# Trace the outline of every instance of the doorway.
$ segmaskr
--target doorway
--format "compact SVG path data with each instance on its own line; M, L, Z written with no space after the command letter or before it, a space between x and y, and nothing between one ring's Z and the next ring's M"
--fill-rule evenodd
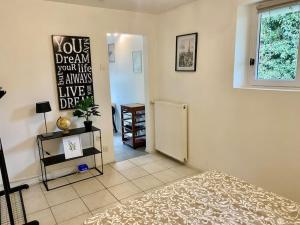
M140 35L113 33L107 34L107 39L109 59L109 73L112 109L113 118L112 118L114 130L114 145L115 161L122 161L148 154L146 153L146 134L145 89L144 55L144 37Z

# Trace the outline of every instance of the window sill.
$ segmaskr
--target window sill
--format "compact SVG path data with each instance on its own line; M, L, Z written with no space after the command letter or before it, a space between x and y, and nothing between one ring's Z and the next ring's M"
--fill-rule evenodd
M242 86L234 87L234 89L250 90L267 91L273 91L290 92L300 92L300 87L279 87L265 86L253 85L249 85L247 86Z

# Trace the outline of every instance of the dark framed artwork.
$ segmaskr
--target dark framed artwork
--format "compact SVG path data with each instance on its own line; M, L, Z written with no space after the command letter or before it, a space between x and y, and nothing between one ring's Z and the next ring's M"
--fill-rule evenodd
M52 40L54 55L54 59L56 74L57 87L58 95L59 109L62 110L74 109L77 103L83 99L88 96L94 96L92 70L90 48L90 41L89 37L68 36L58 35L52 35Z
M187 34L176 36L176 56L175 71L190 72L194 72L196 71L197 61L197 51L198 33L189 33L191 34Z

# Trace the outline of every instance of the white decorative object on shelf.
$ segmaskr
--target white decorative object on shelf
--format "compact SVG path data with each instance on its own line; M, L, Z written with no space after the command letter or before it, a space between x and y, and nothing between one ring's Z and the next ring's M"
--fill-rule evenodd
M65 157L67 159L83 156L82 147L80 137L79 135L75 135L73 136L65 137L63 138L63 142Z

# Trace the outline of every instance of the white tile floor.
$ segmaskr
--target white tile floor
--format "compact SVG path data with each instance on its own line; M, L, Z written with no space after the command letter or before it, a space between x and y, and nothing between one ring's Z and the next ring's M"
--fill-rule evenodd
M131 159L137 157L149 154L145 151L145 147L141 147L136 149L134 149L122 143L122 136L119 134L114 134L114 143L115 159L117 162Z
M41 225L81 225L86 218L123 202L129 199L133 199L175 181L200 172L183 165L160 154L150 154L128 160L107 165L104 166L104 175L74 184L58 189L47 192L42 184L32 186L29 190L24 192L24 199L27 212L30 220L38 220ZM74 176L64 179L57 180L54 185L67 183L76 180L85 175Z

